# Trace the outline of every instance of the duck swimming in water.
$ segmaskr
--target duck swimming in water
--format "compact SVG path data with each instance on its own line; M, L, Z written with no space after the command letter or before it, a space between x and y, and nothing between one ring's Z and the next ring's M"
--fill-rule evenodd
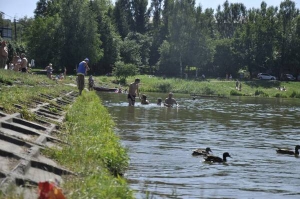
M208 155L210 151L211 152L213 151L208 147L205 149L203 149L199 148L193 151L192 155L194 156L203 155Z
M295 151L289 150L290 149L278 148L276 151L276 152L282 154L295 155L299 155L299 153L300 145L296 145L295 147Z
M225 162L228 160L225 158L230 157L231 157L229 153L228 152L224 152L226 153L223 153L223 158L218 157L216 156L208 155L205 157L204 158L205 161L210 162L218 162L220 163Z

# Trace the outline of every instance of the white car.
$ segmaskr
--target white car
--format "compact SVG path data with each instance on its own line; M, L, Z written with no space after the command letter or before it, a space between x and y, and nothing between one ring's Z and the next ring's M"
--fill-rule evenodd
M260 73L256 76L260 79L263 80L276 80L276 77L266 73Z

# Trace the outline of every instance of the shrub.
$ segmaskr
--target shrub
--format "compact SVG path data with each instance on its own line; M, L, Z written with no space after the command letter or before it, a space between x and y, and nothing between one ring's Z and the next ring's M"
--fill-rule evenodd
M293 91L291 95L289 96L292 98L300 98L300 93Z
M230 93L230 95L237 96L242 96L243 94L242 93L235 90L231 90Z
M268 94L263 92L264 91L258 90L255 91L255 96L259 96L257 95L265 97L269 97L269 95Z
M287 96L281 93L277 93L276 92L275 97L280 98L287 98Z
M215 91L208 87L204 87L202 90L202 93L207 95L211 95L215 94Z
M158 84L157 83L157 87L159 91L160 92L167 92L171 91L172 87L170 83L166 82Z

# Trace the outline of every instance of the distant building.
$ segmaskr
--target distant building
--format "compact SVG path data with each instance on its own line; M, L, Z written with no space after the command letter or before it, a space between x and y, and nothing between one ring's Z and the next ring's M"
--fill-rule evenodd
M12 38L12 28L4 27L0 27L0 35L3 39L7 40L11 40Z

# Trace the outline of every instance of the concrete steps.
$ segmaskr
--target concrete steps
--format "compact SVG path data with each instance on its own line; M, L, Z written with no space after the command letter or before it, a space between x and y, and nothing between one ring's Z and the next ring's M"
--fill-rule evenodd
M37 122L33 122L23 119L21 113L9 114L0 111L0 189L4 195L10 191L12 186L14 189L14 193L18 193L26 199L37 198L37 186L39 182L54 180L59 183L62 183L62 175L73 175L75 174L60 166L54 161L42 155L41 150L45 148L54 147L59 148L58 144L68 144L61 140L55 136L60 133L57 129L57 124L62 123L65 117L64 107L72 104L75 99L79 94L75 92L63 92L58 97L42 94L38 95L39 98L34 100L35 106L28 109L31 113L35 114L37 118ZM22 105L15 105L18 109L23 109ZM56 105L50 102L52 101L59 105ZM46 99L41 101L37 99Z

